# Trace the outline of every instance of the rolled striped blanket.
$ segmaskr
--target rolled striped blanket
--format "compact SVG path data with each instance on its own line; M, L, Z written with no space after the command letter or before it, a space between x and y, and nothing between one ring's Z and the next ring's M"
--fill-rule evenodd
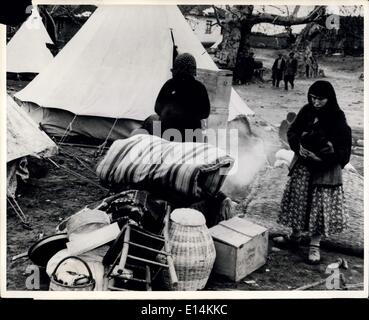
M147 190L160 188L172 190L189 197L200 198L206 195L215 195L220 189L227 174L232 168L234 160L222 150L206 143L187 143L170 142L155 136L141 134L122 140L116 140L112 145L103 159L97 167L97 174L103 183L112 187L128 186L147 189Z

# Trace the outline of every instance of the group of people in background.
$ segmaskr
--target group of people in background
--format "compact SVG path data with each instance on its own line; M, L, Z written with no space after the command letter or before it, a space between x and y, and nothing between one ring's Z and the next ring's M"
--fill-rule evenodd
M290 84L292 90L294 87L294 81L297 73L298 63L294 53L295 52L291 52L286 60L280 52L277 59L274 62L272 69L272 82L273 86L278 88L281 80L284 79L284 86L285 90L288 90L288 85Z
M298 69L298 61L295 56L295 52L291 52L287 58L284 57L282 53L279 53L277 58L276 58L272 67L272 86L278 88L281 81L284 80L284 85L285 91L289 89L289 83L292 90L294 87L294 82ZM313 54L306 54L303 59L304 67L304 71L306 78L318 77L318 64Z
M289 87L293 90L295 83L294 83L298 70L298 66L299 64L294 52L290 52L287 58L281 53L279 53L272 66L272 81L273 87L279 88L280 82L284 80L284 89L288 91ZM235 84L240 84L238 85L246 84L246 85L250 84L257 68L257 62L254 57L254 52L250 51L248 53L238 58L239 69L235 70L234 79ZM303 59L304 69L304 73L307 78L318 77L318 64L313 54L311 52L306 54Z

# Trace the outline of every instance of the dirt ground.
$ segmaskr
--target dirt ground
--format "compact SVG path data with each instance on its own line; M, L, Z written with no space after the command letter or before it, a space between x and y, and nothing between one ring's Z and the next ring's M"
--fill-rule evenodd
M33 229L29 230L24 229L13 211L8 208L7 219L7 284L8 290L26 290L27 267L31 264L27 257L12 261L12 257L28 250L31 245L41 237L54 234L56 225L62 220L85 206L105 197L108 191L96 187L97 179L93 171L99 159L94 156L95 149L68 147L63 147L60 154L52 158L55 163L61 165L81 174L90 180L84 180L48 162L43 163L48 173L44 176L31 178L26 186L21 186L18 200L19 204L31 221ZM212 275L207 285L206 290L292 290L307 284L326 279L330 275L325 271L328 264L334 262L340 257L347 260L350 269L342 271L348 284L357 284L363 282L363 259L359 257L346 255L333 251L322 250L322 263L318 266L311 266L305 263L307 248L303 247L297 252L276 249L270 240L270 250L267 264L238 283L234 283L217 275ZM262 120L277 126L284 119L287 112L296 111L306 102L306 93L309 86L314 80L308 79L296 79L296 89L285 92L282 88L273 89L270 82L256 83L246 86L237 86L236 89L249 106L258 115L249 122L255 125ZM339 61L324 59L327 79L331 81L335 87L340 105L346 113L350 126L363 130L363 82L357 78L362 70L362 58L339 58ZM262 58L266 66L271 63L273 55L269 52L256 50L256 59ZM13 82L8 82L8 92L12 93L25 84ZM355 166L359 171L363 172L362 158L355 159ZM327 290L326 283L322 282L310 290ZM360 286L351 290L362 290ZM76 160L73 156L77 156L81 161ZM350 63L353 68L346 67ZM46 289L45 284L40 289ZM341 70L343 65L346 70Z
M54 234L56 225L65 218L76 212L85 206L105 197L106 191L96 188L92 182L98 182L92 173L69 155L75 155L92 169L99 158L95 158L93 149L64 147L62 153L52 159L58 163L82 174L92 181L82 180L48 162L44 163L48 171L46 176L39 178L31 178L27 185L20 188L21 194L18 199L19 204L30 219L33 227L32 231L24 229L12 210L8 210L7 228L8 232L7 245L7 280L8 290L26 290L26 279L30 272L27 268L32 264L28 258L22 258L15 261L10 261L13 256L27 251L38 238ZM264 266L238 283L234 283L217 275L212 275L205 290L292 290L307 284L326 279L331 275L326 270L327 265L336 261L340 257L346 259L349 265L349 270L342 270L347 283L354 284L363 282L363 259L353 256L344 255L338 252L322 251L322 263L318 266L313 266L306 264L307 247L303 247L299 252L293 252L286 249L278 251L271 240L268 261ZM311 289L320 290L327 290L324 283ZM41 285L40 289L47 290L47 284L45 280Z

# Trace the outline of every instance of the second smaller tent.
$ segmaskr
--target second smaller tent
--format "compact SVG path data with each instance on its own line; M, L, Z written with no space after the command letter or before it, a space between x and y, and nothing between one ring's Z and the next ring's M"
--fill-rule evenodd
M40 15L36 7L33 7L31 16L22 25L11 39L7 45L7 72L14 73L32 73L39 74L53 59L53 55L47 47L46 44L53 44L53 43L43 23Z

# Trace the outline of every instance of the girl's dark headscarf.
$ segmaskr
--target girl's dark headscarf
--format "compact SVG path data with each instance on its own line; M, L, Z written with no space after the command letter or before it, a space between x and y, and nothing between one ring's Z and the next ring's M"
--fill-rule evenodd
M331 83L323 80L319 80L311 85L308 91L308 96L309 108L312 113L319 118L323 126L327 128L330 131L336 131L339 127L347 125L347 124L344 112L341 110L338 104L335 91ZM328 99L328 100L325 106L318 110L313 105L312 100L310 95Z
M331 83L327 81L322 80L318 80L320 81L317 81L311 85L308 91L308 98L309 104L313 107L312 99L311 99L310 95L312 95L328 99L328 100L327 104L321 109L327 112L332 112L340 110L337 100L335 91Z

